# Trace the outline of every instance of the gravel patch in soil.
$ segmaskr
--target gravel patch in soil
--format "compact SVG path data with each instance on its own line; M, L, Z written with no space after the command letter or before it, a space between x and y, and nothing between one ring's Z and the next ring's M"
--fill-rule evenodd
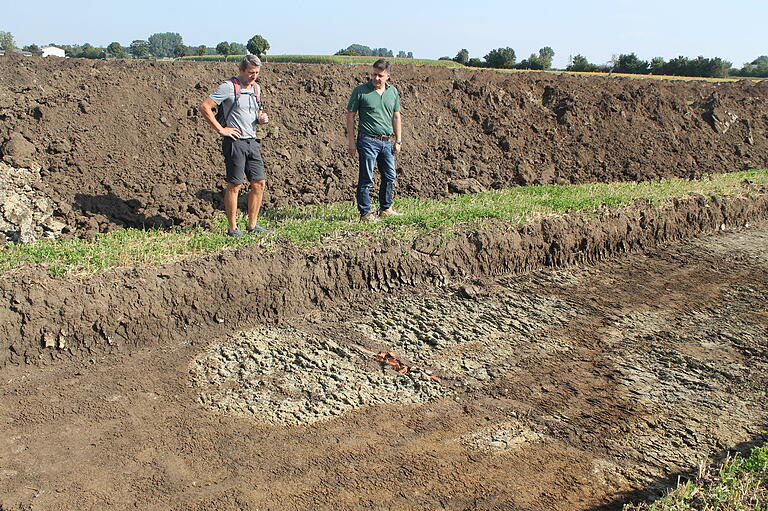
M241 332L214 345L192 362L190 370L193 385L200 389L200 402L211 409L231 415L250 417L262 423L285 425L309 424L338 415L367 405L389 403L411 404L427 402L443 395L448 391L424 373L412 370L405 374L366 363L362 353L329 340L310 335L291 329L262 328L257 330Z

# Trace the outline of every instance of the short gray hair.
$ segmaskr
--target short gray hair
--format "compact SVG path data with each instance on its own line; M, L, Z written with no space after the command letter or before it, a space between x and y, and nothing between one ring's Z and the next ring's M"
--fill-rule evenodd
M239 67L241 70L245 70L249 66L261 66L262 63L258 56L253 54L247 54L241 61Z

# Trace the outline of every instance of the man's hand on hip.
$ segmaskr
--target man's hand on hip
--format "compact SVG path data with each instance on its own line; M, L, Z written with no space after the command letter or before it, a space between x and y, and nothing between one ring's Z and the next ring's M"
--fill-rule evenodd
M269 122L269 118L267 113L265 112L260 112L259 115L258 120L258 124L265 124Z
M223 127L219 133L222 137L228 137L236 140L240 138L241 134L240 130L236 128L232 127Z

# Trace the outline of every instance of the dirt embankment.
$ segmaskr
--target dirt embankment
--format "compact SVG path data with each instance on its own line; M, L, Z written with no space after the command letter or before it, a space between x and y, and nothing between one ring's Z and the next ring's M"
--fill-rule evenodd
M768 166L768 82L705 83L585 77L539 73L505 74L478 71L396 66L392 82L401 90L405 128L405 147L399 159L399 195L445 197L450 191L475 190L518 184L652 179ZM217 137L197 112L196 106L218 83L234 72L234 64L24 59L0 58L0 158L13 167L41 167L41 179L33 187L54 205L56 226L85 235L125 226L162 226L206 224L221 205L222 164ZM272 122L264 132L264 153L269 165L267 206L350 200L356 176L356 162L345 153L343 112L350 89L366 78L366 66L267 64L260 79Z
M611 256L725 228L733 228L768 217L768 192L754 189L751 196L712 199L701 196L673 200L661 208L640 202L626 209L602 211L593 216L543 217L521 226L498 223L456 234L454 238L423 237L409 243L392 239L348 240L348 245L305 252L287 245L271 252L248 247L199 259L170 264L159 268L122 270L88 278L50 278L42 268L18 269L0 281L0 337L7 341L0 353L0 367L13 363L43 364L66 356L111 352L152 342L161 337L180 340L194 332L212 328L233 330L258 321L271 322L325 306L366 299L370 292L388 292L396 288L441 283L448 278L514 274L546 267L599 261Z

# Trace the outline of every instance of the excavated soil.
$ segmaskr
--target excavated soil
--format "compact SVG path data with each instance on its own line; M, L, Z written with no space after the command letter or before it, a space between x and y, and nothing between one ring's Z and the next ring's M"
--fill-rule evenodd
M739 193L725 197L686 196L655 205L640 200L624 209L601 208L587 215L540 216L521 226L500 222L412 240L363 235L303 250L279 241L271 251L255 245L151 268L121 268L100 275L52 277L44 266L27 265L0 277L0 511L140 509L228 510L383 509L422 510L615 510L625 501L654 497L702 461L763 442L768 423L768 311L768 191L746 182ZM669 82L543 74L503 74L403 66L392 77L402 93L407 145L399 159L398 195L435 197L519 184L653 179L768 166L768 87L765 82ZM221 161L216 140L194 108L234 66L218 64L23 59L0 57L0 238L29 243L41 237L87 236L125 226L205 226L221 207ZM348 92L366 74L366 67L267 65L261 77L272 122L262 135L270 185L266 207L351 199L356 163L344 153L343 108Z
M763 223L592 266L539 270L520 276L448 278L442 284L367 294L367 298L240 330L228 326L190 328L182 338L159 334L141 346L65 359L46 367L8 366L2 372L3 392L0 398L0 510L38 509L333 510L384 509L421 510L618 510L623 501L650 498L696 467L697 461L755 445L768 424L768 316L765 305L768 294L768 224ZM404 375L375 357L380 352L393 352Z
M705 173L768 167L768 81L715 83L589 77L539 73L512 74L406 66L395 67L392 81L402 93L405 147L398 161L398 195L444 198L451 191L473 191L511 185L645 180L671 176L694 177ZM206 225L221 207L222 161L217 137L195 109L217 84L234 72L235 64L65 60L0 57L0 158L13 168L40 168L39 195L53 204L56 220L69 226L62 231L86 235L126 226ZM356 162L346 154L343 114L349 92L369 72L366 66L267 64L260 79L271 122L263 132L263 150L268 166L267 207L351 200L356 179Z

